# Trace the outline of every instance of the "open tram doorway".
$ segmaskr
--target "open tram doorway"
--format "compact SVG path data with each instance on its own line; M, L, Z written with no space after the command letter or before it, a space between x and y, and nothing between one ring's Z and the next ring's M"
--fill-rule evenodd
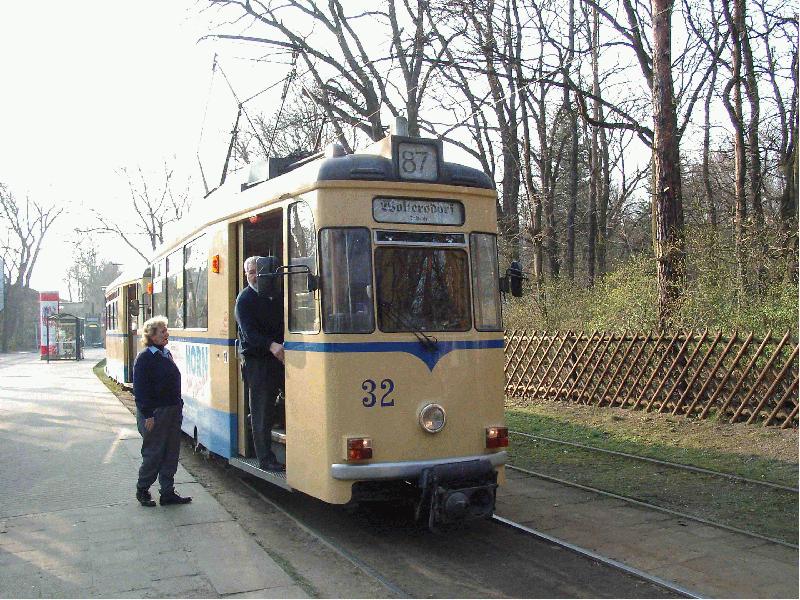
M248 284L243 269L244 260L251 256L276 256L281 264L283 260L283 209L277 209L250 217L238 225L237 295ZM244 382L241 365L241 356L239 356L238 375L238 449L240 457L245 460L237 465L246 470L258 464L254 448L251 428L249 396ZM272 449L279 461L285 464L286 460L285 451L286 430L273 428L272 437ZM276 415L276 420L280 423L285 423L285 402L282 396Z

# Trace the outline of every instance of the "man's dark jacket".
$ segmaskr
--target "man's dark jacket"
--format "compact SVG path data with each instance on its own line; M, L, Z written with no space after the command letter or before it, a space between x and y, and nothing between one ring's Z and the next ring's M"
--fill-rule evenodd
M284 331L282 297L272 299L265 297L261 297L248 285L238 295L235 306L235 316L238 326L238 335L240 343L240 353L246 357L265 357L280 364L268 349L273 342L283 345L284 337Z
M135 361L133 375L134 393L137 409L144 418L152 417L155 409L167 406L182 405L181 390L181 374L171 357L163 355L162 350L153 353L148 347L139 353Z

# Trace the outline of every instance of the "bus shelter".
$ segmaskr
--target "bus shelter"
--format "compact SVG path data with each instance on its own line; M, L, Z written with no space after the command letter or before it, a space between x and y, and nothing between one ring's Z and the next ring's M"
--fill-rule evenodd
M56 313L47 318L47 333L46 337L47 349L47 361L54 360L83 360L83 319L68 313Z

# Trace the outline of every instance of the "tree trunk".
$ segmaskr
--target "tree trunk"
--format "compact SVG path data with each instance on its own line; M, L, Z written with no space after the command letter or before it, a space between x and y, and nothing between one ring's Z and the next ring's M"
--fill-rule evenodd
M759 289L763 294L766 284L766 270L765 261L768 253L768 249L766 244L764 215L762 203L762 170L760 152L759 130L760 112L760 97L758 89L758 79L756 75L753 56L749 36L746 14L746 0L735 0L738 23L738 31L741 38L742 57L746 80L745 90L750 108L750 115L747 134L748 140L747 146L750 202L753 209L754 222L752 227L753 247L758 254L757 265Z
M738 281L740 294L744 294L748 288L748 279L747 270L748 256L746 234L747 206L745 188L746 167L744 131L741 86L741 41L738 16L731 13L730 6L731 0L724 0L723 5L725 17L731 32L732 48L732 76L725 88L723 95L723 101L734 129L734 148L735 166L734 170L735 222L735 249L737 260ZM739 7L739 3L734 3L734 11ZM733 101L729 98L733 92Z
M588 219L587 264L587 275L589 288L594 285L595 277L598 221L597 216L598 197L602 194L600 179L598 131L598 126L592 124L591 129L590 160L590 181ZM593 11L592 40L592 63L593 93L597 98L599 95L599 67L598 60L599 24L598 13L595 7ZM593 117L596 122L600 120L599 100L595 100L593 104Z
M0 352L7 353L16 334L17 326L23 319L23 308L17 300L25 295L18 293L17 288L20 286L16 283L9 286L7 290L5 306L3 310L3 334L0 340Z
M657 262L659 310L659 322L662 327L669 323L683 292L686 254L684 240L679 141L671 65L671 17L673 5L673 0L652 0L653 24L653 96L654 131L653 156L653 198L655 233L654 245Z
M568 59L564 69L564 102L569 119L570 149L568 196L568 204L566 230L566 268L569 279L574 282L575 252L575 219L577 207L578 185L578 117L577 112L570 101L568 81L569 70L574 68L575 24L575 0L569 0L569 39Z
M787 279L796 285L798 280L798 177L800 160L797 146L798 126L796 119L791 125L791 138L790 147L793 149L782 167L785 177L785 185L780 202L780 227L782 235L782 243L786 264Z
M717 228L717 223L716 202L712 185L710 173L710 106L712 97L714 93L714 86L716 78L716 67L712 70L711 79L708 91L706 95L704 107L704 131L703 146L702 169L702 176L706 199L707 215L707 219L709 224L715 232Z

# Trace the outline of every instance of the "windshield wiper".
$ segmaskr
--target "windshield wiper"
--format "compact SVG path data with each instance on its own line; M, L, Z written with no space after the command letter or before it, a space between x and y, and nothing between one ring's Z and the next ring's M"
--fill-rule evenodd
M393 319L394 319L404 326L413 333L422 346L427 350L432 352L438 349L438 340L434 337L426 334L412 323L406 320L390 302L382 301L378 303L389 312Z

